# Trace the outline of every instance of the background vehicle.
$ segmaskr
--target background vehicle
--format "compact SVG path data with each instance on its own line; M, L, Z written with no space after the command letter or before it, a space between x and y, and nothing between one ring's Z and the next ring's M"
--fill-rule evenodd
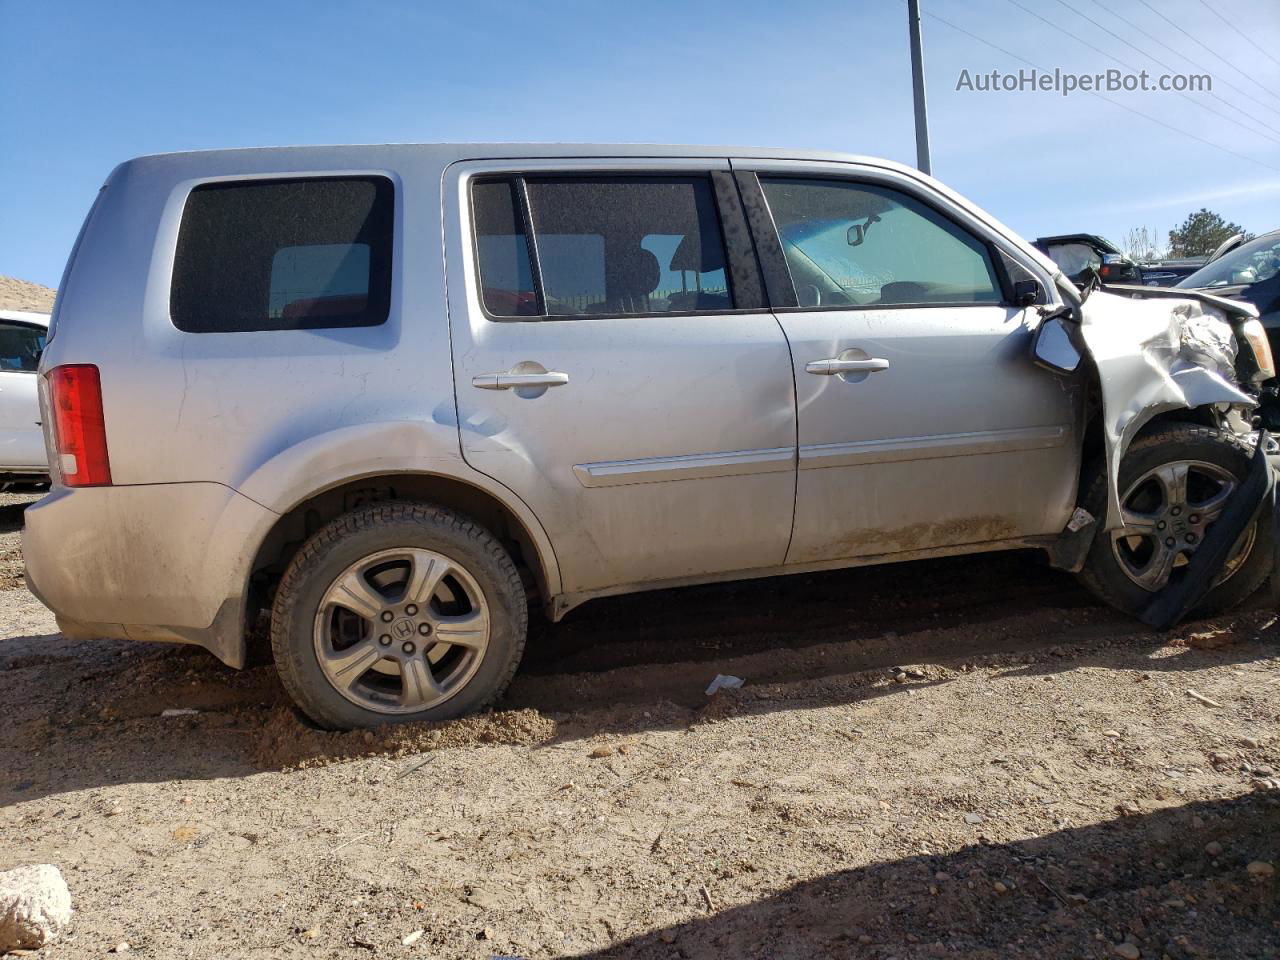
M1253 304L1257 307L1264 326L1269 330L1280 328L1280 230L1276 230L1236 246L1229 252L1212 260L1176 284L1176 288L1201 290L1231 299L1242 300Z
M1149 286L1168 287L1178 285L1184 279L1245 242L1245 235L1237 233L1221 243L1210 255L1159 260L1140 261L1138 265L1141 272L1141 284Z
M1103 283L1142 283L1142 273L1139 267L1113 244L1100 236L1088 234L1070 234L1039 238L1034 241L1034 246L1053 260L1070 280L1078 285L1084 280L1088 270L1096 271Z
M1080 297L1049 261L990 216L917 171L884 161L838 155L675 147L505 144L232 150L142 158L120 166L99 194L68 265L43 362L56 485L25 517L28 581L69 635L197 642L235 667L245 663L245 627L269 609L275 662L290 693L312 718L329 727L451 716L491 703L511 678L524 647L529 609L555 619L591 597L671 586L989 550L1037 546L1073 569L1084 559L1060 549L1082 491L1096 498L1103 440L1089 370L1063 376L1035 365L1029 352L1041 310L1080 308ZM1122 478L1129 525L1096 541L1087 581L1105 598L1130 612L1177 577L1248 461L1215 402L1243 395L1227 387L1202 408L1150 421ZM1270 548L1261 536L1241 546L1207 603L1227 605L1254 589L1268 571ZM1195 524L1167 548L1155 525L1191 509Z
M1180 281L1203 267L1208 259L1204 257L1193 257L1155 261L1143 261L1138 265L1141 273L1139 282L1148 286L1170 287L1177 285Z
M1201 290L1208 293L1253 304L1258 310L1273 351L1280 350L1280 229L1241 243L1234 243L1226 253L1218 254L1201 268L1175 284L1178 289ZM1280 386L1274 379L1263 385L1261 412L1264 425L1271 430L1280 429Z
M49 321L48 314L20 311L0 310L0 484L45 483L49 477L38 396L37 368L45 343Z

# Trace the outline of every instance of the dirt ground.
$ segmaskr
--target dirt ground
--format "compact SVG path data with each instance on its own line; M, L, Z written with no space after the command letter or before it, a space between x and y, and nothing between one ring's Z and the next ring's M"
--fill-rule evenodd
M0 867L48 861L64 870L77 910L70 932L40 957L103 957L113 950L151 958L306 957L979 958L1280 957L1280 729L1280 623L1260 605L1160 636L1095 606L1072 581L1025 554L994 555L602 600L580 609L533 646L501 711L437 727L336 735L310 730L289 710L270 666L233 673L197 649L66 640L23 585L15 545L23 505L14 497L0 512ZM746 678L743 689L707 698L703 690L718 672Z

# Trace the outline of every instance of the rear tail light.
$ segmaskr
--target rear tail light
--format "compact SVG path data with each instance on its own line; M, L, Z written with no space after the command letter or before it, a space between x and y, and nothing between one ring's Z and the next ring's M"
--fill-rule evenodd
M59 471L63 482L70 487L110 485L112 481L106 440L99 369L93 364L70 364L56 367L49 373L49 399L53 422L53 433Z

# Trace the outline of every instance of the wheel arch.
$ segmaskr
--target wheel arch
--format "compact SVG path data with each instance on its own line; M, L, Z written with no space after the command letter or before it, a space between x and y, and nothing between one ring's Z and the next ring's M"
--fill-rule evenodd
M560 571L552 543L537 516L512 490L470 467L459 454L457 425L429 420L352 425L313 435L270 456L235 486L238 492L272 511L277 517L257 535L250 547L253 557L245 573L244 632L251 635L265 604L269 606L276 581L295 552L314 531L337 515L374 500L420 500L466 513L493 533L512 554L531 593L537 594L547 609L562 589Z
M1219 408L1256 403L1256 399L1204 366L1194 366L1181 372L1175 385L1168 374L1162 379L1152 379L1152 372L1144 367L1140 374L1122 370L1125 389L1121 395L1109 398L1114 409L1109 409L1097 363L1091 362L1088 366L1084 423L1081 441L1081 492L1086 478L1100 458L1107 476L1108 495L1105 515L1101 519L1101 530L1115 529L1120 523L1118 480L1119 465L1131 442L1164 424L1179 422L1221 428L1226 418Z
M264 586L268 592L302 543L326 523L340 515L371 502L395 500L427 502L464 513L483 525L507 548L519 568L528 574L529 585L545 603L560 592L559 572L549 539L532 513L512 496L507 498L486 485L444 473L408 470L392 472L371 471L317 488L284 509L261 540L250 568L250 592L260 602L270 599L262 595ZM254 616L256 604L250 601L247 615Z

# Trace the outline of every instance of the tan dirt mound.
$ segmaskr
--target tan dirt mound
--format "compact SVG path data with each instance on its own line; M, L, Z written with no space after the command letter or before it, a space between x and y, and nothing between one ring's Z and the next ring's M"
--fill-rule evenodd
M56 291L48 287L16 278L0 275L0 309L17 310L35 312L51 312L53 305Z
M368 756L402 757L418 753L456 747L496 744L515 745L536 745L548 742L556 736L556 722L531 708L469 716L448 722L406 724L371 730L336 732L317 730L304 725L290 707L275 709L261 729L254 756L255 762L265 769L303 769Z

